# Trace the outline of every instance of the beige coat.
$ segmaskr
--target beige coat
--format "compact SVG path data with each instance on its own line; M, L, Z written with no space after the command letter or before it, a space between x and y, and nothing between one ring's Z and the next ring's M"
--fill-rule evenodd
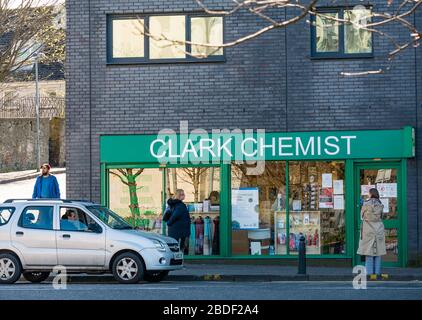
M376 199L369 199L363 204L361 211L361 218L362 220L360 236L359 247L357 252L359 255L372 256L381 256L386 254L385 238L385 234L384 227L382 219L383 209L383 205Z

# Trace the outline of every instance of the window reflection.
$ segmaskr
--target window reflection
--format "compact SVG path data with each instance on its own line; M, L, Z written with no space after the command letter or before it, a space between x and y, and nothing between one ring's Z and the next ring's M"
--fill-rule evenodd
M197 18L191 18L191 39L192 43L207 44L223 44L223 21L222 17L199 17ZM192 53L195 57L195 55L223 55L223 48L194 45L192 45Z
M118 214L132 225L143 230L158 233L162 233L162 170L154 168L121 168L109 170L109 205L110 209Z
M186 49L184 43L175 44L171 41L178 41L185 42L185 16L151 16L149 19L149 30L151 35L150 38L150 59L162 59L185 58L186 54L185 55Z
M372 52L372 33L369 31L359 27L360 25L365 26L365 24L370 22L371 10L363 9L355 9L353 10L344 10L344 19L351 21L351 22L355 24L350 24L346 23L344 26L345 38L345 53L368 53Z
M112 52L114 58L125 58L144 57L144 19L114 19L112 22L113 37Z
M185 194L185 198L184 202L187 206L191 217L191 230L187 248L184 252L189 255L220 255L220 168L216 167L187 167L185 168L169 168L165 170L167 183L166 192L166 199L172 197L177 189L183 189Z
M317 52L337 52L339 49L339 32L338 23L329 17L338 19L338 13L323 13L316 16L316 48Z

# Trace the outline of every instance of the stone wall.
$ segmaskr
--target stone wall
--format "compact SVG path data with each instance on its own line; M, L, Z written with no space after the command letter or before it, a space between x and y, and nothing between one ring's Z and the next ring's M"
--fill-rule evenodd
M37 163L36 148L36 119L0 119L0 172L15 171L31 169L36 168ZM40 128L41 162L50 162L55 166L65 166L64 151L64 119L52 118L54 119L41 119L40 124Z

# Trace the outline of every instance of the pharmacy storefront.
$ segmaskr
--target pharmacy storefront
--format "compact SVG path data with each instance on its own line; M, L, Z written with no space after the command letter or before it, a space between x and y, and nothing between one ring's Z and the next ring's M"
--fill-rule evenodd
M387 255L384 259L385 266L406 266L407 260L406 159L414 156L414 130L410 126L399 130L343 131L274 133L233 131L227 132L145 135L105 135L100 138L102 202L134 225L149 232L166 233L162 218L167 199L178 189L185 189L185 200L191 215L191 233L185 259L295 259L298 252L299 237L305 236L308 258L349 259L354 264L361 260L356 254L360 224L360 208L371 187L378 188L384 207Z

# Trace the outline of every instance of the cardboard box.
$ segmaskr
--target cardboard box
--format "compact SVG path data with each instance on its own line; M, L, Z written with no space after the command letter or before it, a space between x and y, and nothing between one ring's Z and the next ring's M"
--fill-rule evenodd
M249 246L248 231L246 230L233 230L232 233L232 254L235 255L248 255L249 253Z

